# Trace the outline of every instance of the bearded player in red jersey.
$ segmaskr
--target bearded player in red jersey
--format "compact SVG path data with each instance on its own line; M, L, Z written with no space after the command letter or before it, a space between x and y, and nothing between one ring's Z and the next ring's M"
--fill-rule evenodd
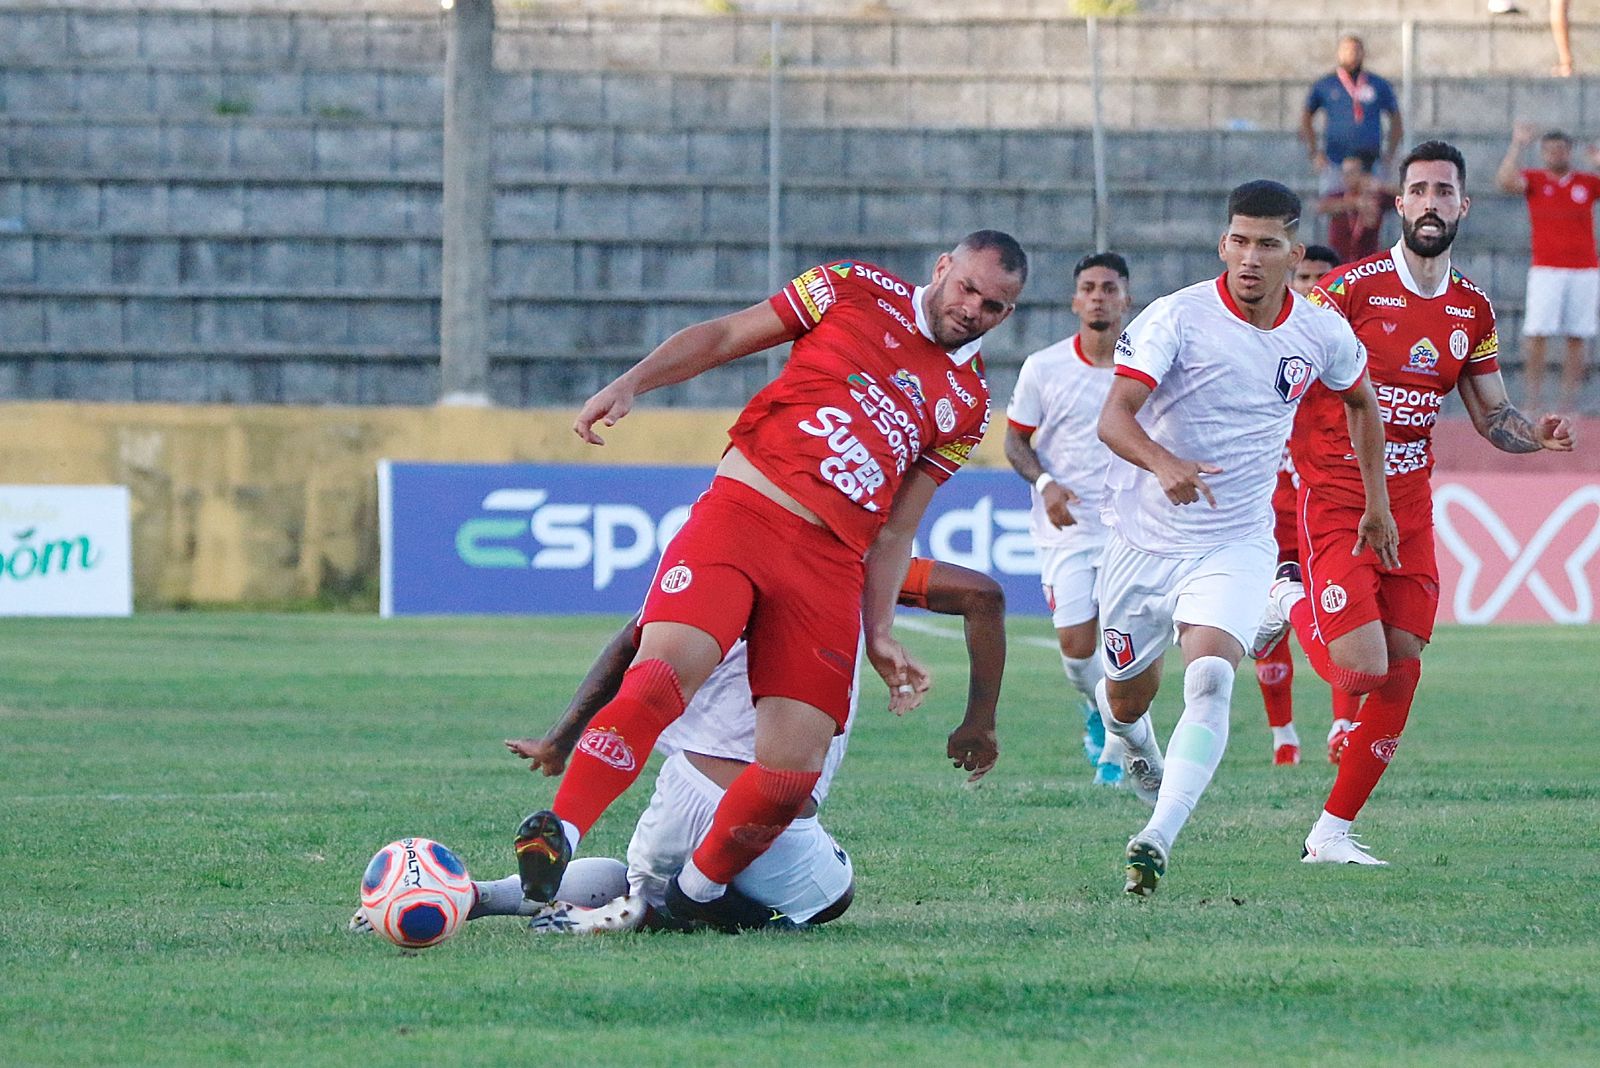
M1490 299L1450 265L1449 249L1471 202L1464 194L1465 164L1459 150L1445 142L1431 141L1418 145L1402 163L1398 204L1404 238L1393 249L1332 272L1313 290L1312 300L1345 316L1369 352L1369 369L1383 414L1390 502L1400 532L1399 565L1385 570L1371 551L1353 551L1363 497L1339 399L1315 386L1301 405L1290 444L1301 485L1298 503L1304 587L1290 564L1281 569L1267 614L1287 618L1317 672L1339 689L1366 697L1349 733L1326 807L1304 842L1303 861L1383 865L1353 838L1350 827L1391 760L1408 717L1420 675L1420 654L1431 637L1439 595L1429 474L1434 463L1430 436L1444 396L1456 388L1476 430L1497 448L1510 454L1574 448L1570 420L1553 414L1531 421L1510 404L1498 366L1495 321Z
M615 697L584 731L549 811L534 813L519 828L516 847L525 897L550 902L578 839L637 777L651 748L739 637L747 637L749 678L757 712L755 760L727 786L708 834L664 894L674 920L729 930L789 922L727 885L774 841L802 808L817 782L831 741L848 717L858 637L891 690L891 710L913 709L928 686L927 674L890 635L894 604L907 571L913 535L935 489L958 470L987 428L989 392L979 355L979 338L1009 317L1026 280L1027 257L1012 236L981 229L938 259L929 285L914 287L870 264L842 260L811 268L764 303L682 330L586 402L574 432L592 444L604 444L594 425L613 425L628 413L638 396L786 341L795 343L784 371L745 406L709 489L696 503L686 524L665 549L643 610L638 652ZM988 763L994 735L976 731L952 751Z

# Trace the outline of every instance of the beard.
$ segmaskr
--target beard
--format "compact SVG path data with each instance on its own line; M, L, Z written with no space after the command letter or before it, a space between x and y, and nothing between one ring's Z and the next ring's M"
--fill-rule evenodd
M1450 248L1459 227L1459 220L1447 224L1436 215L1428 214L1418 219L1415 223L1402 218L1403 239L1407 248L1414 253L1425 258L1437 257ZM1421 238L1416 232L1416 225L1429 220L1439 223L1442 232L1436 237Z
M1110 329L1113 321L1101 319L1094 320L1088 320L1085 325L1093 332L1102 333Z

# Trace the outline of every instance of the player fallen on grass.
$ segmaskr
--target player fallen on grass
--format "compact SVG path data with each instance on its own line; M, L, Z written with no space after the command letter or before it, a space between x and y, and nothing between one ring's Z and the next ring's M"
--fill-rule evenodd
M604 858L574 859L557 895L561 905L543 910L523 898L519 875L480 886L480 904L471 915L534 914L534 930L584 933L644 926L673 927L670 915L663 913L666 886L705 837L724 791L754 760L756 723L744 643L741 639L703 685L680 718L659 737L654 748L665 756L649 806L639 819L627 851L627 865ZM963 618L970 668L966 715L947 740L947 756L976 783L996 765L995 715L1005 663L1004 592L986 575L952 564L913 559L898 603ZM850 857L818 823L818 813L844 755L855 714L855 693L845 731L832 739L822 774L798 816L731 884L738 892L800 924L818 925L836 918L849 907L855 890ZM590 670L565 713L542 737L507 740L506 747L548 776L560 775L593 716L612 698L637 650L637 626L632 620L608 644ZM613 892L593 889L605 881Z
M1350 828L1395 753L1418 687L1422 651L1432 636L1439 591L1431 500L1432 430L1445 395L1456 388L1477 432L1503 452L1571 451L1574 442L1570 420L1552 413L1531 421L1510 403L1498 365L1494 310L1487 295L1451 266L1449 250L1469 207L1462 154L1447 142L1431 141L1418 145L1403 161L1397 206L1404 236L1392 249L1343 268L1323 278L1310 299L1345 317L1366 348L1382 417L1386 479L1398 528L1398 561L1373 550L1360 519L1365 468L1358 473L1337 399L1319 386L1309 392L1296 423L1291 445L1300 482L1298 501L1301 569L1287 564L1271 589L1268 632L1280 635L1291 624L1311 664L1328 683L1362 701L1358 711L1329 741L1340 770L1320 816L1302 844L1304 862L1383 864L1358 843Z
M1085 725L1084 746L1098 784L1116 786L1121 783L1123 746L1115 735L1106 735L1094 694L1101 677L1095 586L1108 533L1098 514L1111 454L1095 433L1098 416L1111 385L1115 346L1131 303L1128 262L1115 252L1100 252L1083 257L1075 266L1072 308L1080 327L1072 336L1029 355L1023 362L1008 408L1005 453L1014 470L1033 487L1029 532L1040 555L1043 592L1055 628L1066 678L1082 698Z
M794 342L782 373L752 399L735 423L714 481L664 552L642 612L640 648L618 691L580 739L549 811L534 813L520 826L516 846L526 897L549 902L580 838L640 773L644 757L742 634L748 641L749 676L757 710L755 760L728 784L709 832L665 892L667 906L679 922L731 929L765 921L771 913L729 886L782 833L811 797L831 744L847 719L859 637L865 631L865 652L890 688L890 708L902 712L918 705L929 684L927 673L891 635L894 605L905 576L915 529L937 487L960 468L988 425L988 388L979 356L980 337L1011 315L1026 279L1027 256L1010 235L981 229L938 258L927 286L912 286L873 265L845 260L814 266L764 303L680 331L584 404L573 430L598 446L597 424L615 425L644 394L778 344Z
M1277 470L1296 406L1310 384L1320 378L1341 397L1367 490L1358 536L1387 559L1393 558L1395 535L1382 474L1382 430L1361 347L1346 323L1293 294L1287 282L1305 249L1296 239L1301 207L1298 196L1277 182L1253 180L1232 190L1218 250L1226 269L1221 276L1160 298L1140 313L1117 344L1115 377L1099 422L1099 435L1115 455L1108 474L1104 514L1112 529L1100 575L1100 616L1106 677L1099 692L1107 729L1127 743L1125 769L1131 786L1155 808L1149 823L1127 843L1126 891L1148 896L1165 873L1171 848L1221 760L1228 736L1230 700L1237 663L1256 640L1276 561L1271 501ZM1162 654L1175 637L1183 657L1184 710L1170 738L1165 768L1148 711L1159 686Z

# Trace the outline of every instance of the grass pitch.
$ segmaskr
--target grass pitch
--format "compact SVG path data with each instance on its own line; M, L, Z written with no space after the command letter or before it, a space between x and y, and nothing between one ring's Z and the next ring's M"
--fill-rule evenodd
M1319 751L1328 716L1324 689L1303 665L1296 681L1306 766L1274 769L1257 689L1247 670L1236 689L1231 748L1153 900L1121 894L1121 848L1147 811L1131 794L1092 788L1056 655L1019 639L1048 633L1042 620L1017 621L1001 719L1003 760L981 789L967 791L941 754L966 686L960 642L907 634L938 672L931 704L903 721L879 711L876 681L823 819L857 863L857 903L840 923L809 935L533 937L515 920L476 921L451 942L414 957L344 930L364 863L377 846L409 832L446 841L481 878L509 873L511 830L554 791L500 749L501 738L543 730L615 620L431 620L194 614L92 622L0 621L0 857L13 887L0 918L0 1064L284 1063L891 1065L1368 1063L1559 1064L1600 1062L1600 946L1595 631L1580 629L1444 629L1428 654L1412 729L1360 827L1387 870L1299 865L1299 844L1333 778ZM603 819L584 851L619 855L647 794L648 778ZM1163 738L1176 718L1175 674L1156 711Z

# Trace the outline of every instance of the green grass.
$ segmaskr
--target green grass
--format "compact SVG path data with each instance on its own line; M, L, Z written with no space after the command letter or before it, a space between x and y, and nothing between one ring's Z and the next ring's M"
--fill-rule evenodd
M1247 672L1237 688L1232 746L1153 900L1121 894L1121 847L1146 816L1136 799L1091 788L1054 653L1017 640L1002 708L1003 761L981 789L965 791L941 754L965 687L960 643L907 635L938 671L935 698L905 721L876 710L876 682L824 818L857 863L858 900L838 925L804 936L536 938L512 920L476 922L450 943L414 957L344 931L363 864L377 845L413 832L454 846L481 877L509 871L508 833L554 789L502 752L500 738L542 730L615 620L382 621L362 617L181 614L112 621L0 621L0 860L15 885L0 919L0 1064L285 1063L890 1065L1367 1063L1472 1065L1594 1063L1600 1053L1600 981L1594 632L1581 629L1445 629L1428 655L1414 723L1362 826L1388 870L1301 866L1297 848L1332 779L1326 763L1273 769L1257 691ZM641 785L602 821L585 850L619 855L647 792ZM1297 688L1308 757L1317 758L1327 714L1322 686L1302 667ZM1157 707L1163 736L1175 719L1174 677Z

